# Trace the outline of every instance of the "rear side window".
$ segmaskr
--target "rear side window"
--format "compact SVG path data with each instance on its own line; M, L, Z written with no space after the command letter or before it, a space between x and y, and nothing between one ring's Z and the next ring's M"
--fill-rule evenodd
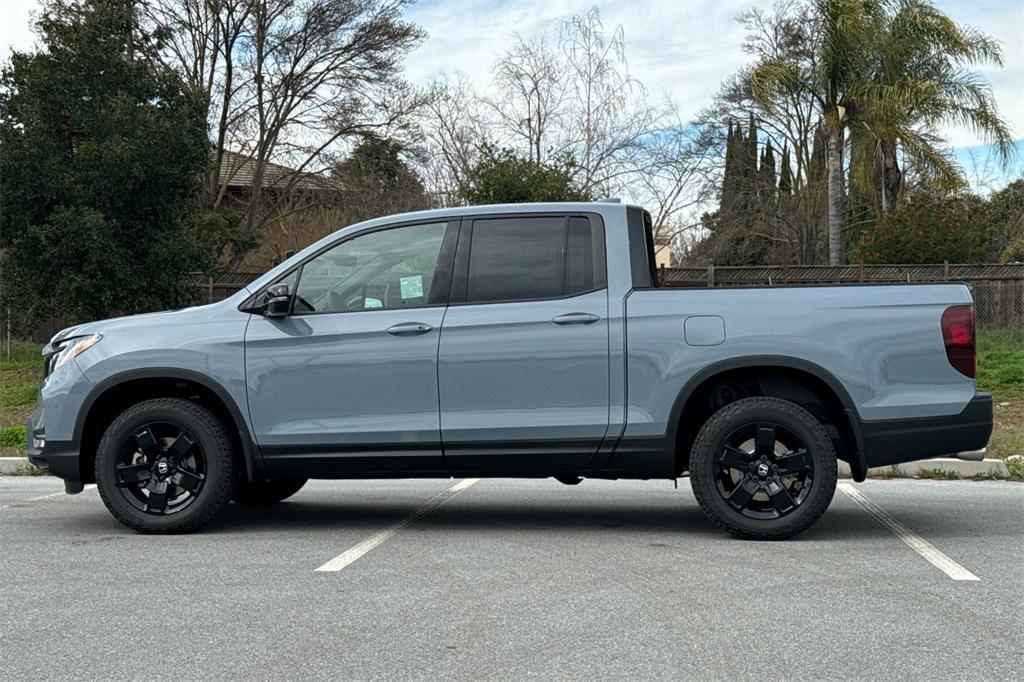
M604 288L604 256L600 241L603 235L586 217L538 216L474 220L469 255L466 301L475 303L545 299L564 297Z

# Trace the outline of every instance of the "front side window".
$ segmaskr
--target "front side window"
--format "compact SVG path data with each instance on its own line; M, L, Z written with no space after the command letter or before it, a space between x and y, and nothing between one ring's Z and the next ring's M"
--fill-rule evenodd
M470 246L466 298L467 302L491 302L548 299L574 295L603 288L603 250L596 248L597 232L586 217L538 217L479 219L474 221Z
M308 261L302 267L296 292L294 311L300 314L306 312L340 312L375 309L392 309L424 306L428 304L432 284L447 224L443 222L386 229L358 236L329 249Z

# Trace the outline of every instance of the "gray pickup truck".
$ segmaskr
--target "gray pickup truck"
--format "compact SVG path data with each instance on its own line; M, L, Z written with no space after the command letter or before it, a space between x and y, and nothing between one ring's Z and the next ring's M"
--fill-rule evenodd
M28 431L30 461L64 480L69 494L94 481L110 513L140 532L187 532L205 525L230 503L269 504L293 495L309 478L550 477L571 485L585 478L671 479L688 474L697 500L711 522L744 539L785 538L806 529L825 511L836 489L837 459L847 462L859 482L872 467L984 448L992 428L991 396L975 392L974 314L969 289L957 284L712 289L658 287L650 219L641 208L613 203L556 203L454 208L381 218L345 228L304 249L226 300L200 307L93 322L61 331L43 350L46 373Z

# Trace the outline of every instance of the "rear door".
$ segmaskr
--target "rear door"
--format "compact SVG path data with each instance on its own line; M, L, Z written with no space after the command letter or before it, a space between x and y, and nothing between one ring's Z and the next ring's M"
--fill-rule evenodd
M527 215L464 218L457 253L451 300L442 329L439 353L439 384L442 438L446 461L453 472L541 473L580 470L590 463L606 433L609 421L608 296L606 281L603 224L597 215Z

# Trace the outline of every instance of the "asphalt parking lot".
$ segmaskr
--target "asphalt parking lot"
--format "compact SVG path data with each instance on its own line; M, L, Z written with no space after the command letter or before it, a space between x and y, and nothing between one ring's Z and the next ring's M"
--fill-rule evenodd
M572 488L550 480L315 481L286 503L256 510L232 505L222 519L200 534L168 537L139 536L113 521L93 488L69 498L55 478L0 478L0 679L83 678L93 679L498 678L851 679L1020 679L1024 661L1024 485L1006 482L874 481L855 485L861 499L841 489L822 521L803 535L780 544L736 541L710 527L695 503L687 482L585 482ZM929 547L966 572L928 560Z

